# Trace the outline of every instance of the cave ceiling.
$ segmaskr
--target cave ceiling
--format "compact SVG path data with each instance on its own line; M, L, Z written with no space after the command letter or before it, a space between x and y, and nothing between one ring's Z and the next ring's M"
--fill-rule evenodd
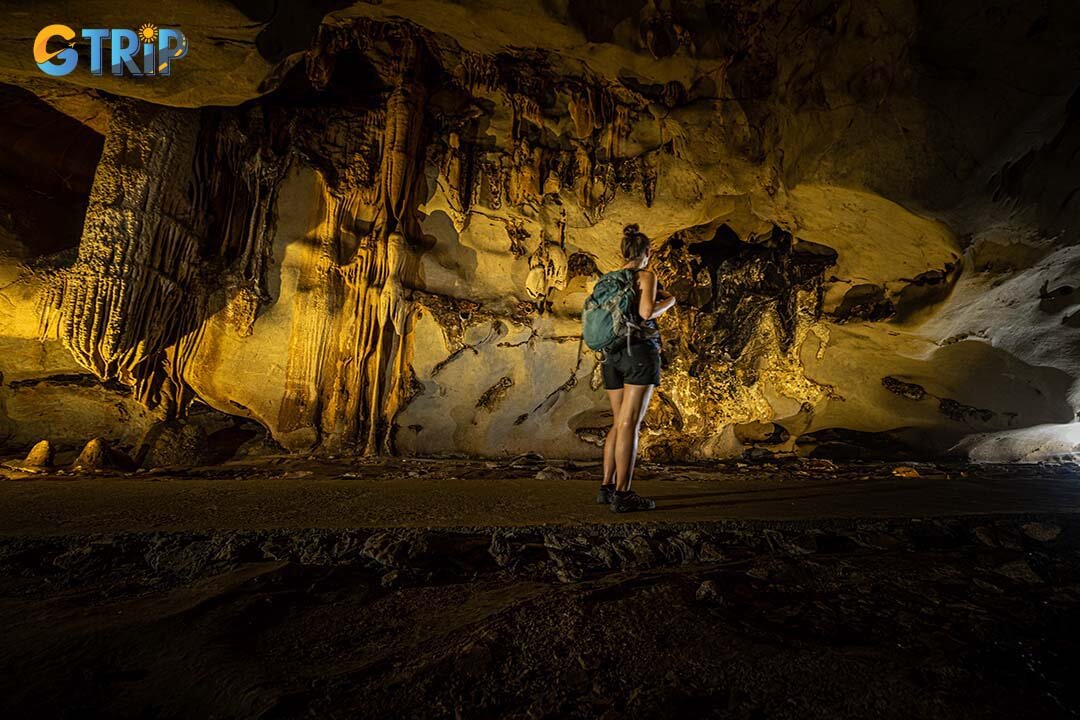
M608 423L595 356L580 344L580 306L597 275L616 266L622 225L635 222L653 239L657 274L679 303L663 321L665 377L647 420L642 447L653 458L677 460L833 445L856 453L869 436L937 453L958 444L991 458L1000 446L1014 459L1040 458L1080 411L1079 276L1080 8L1069 2L734 2L574 1L183 2L152 18L129 2L6 4L0 62L4 180L0 192L0 437L25 445L48 435L74 445L100 435L134 447L154 424L183 418L193 403L256 421L288 450L591 456ZM167 79L93 76L83 68L59 80L41 74L27 48L45 18L78 27L129 27L148 20L183 29L191 48Z

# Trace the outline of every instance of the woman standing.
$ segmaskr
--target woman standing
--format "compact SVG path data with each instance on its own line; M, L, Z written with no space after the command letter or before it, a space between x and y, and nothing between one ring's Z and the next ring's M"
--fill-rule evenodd
M606 438L604 449L604 477L596 502L610 505L611 511L616 513L655 509L655 501L637 495L631 487L638 445L639 430L654 389L660 382L660 336L655 320L674 305L674 298L660 289L655 275L647 269L650 258L650 240L634 223L624 228L621 249L625 262L618 270L631 270L634 274L637 317L630 323L628 342L617 346L606 352L602 363L603 383L609 397L613 414L613 425Z

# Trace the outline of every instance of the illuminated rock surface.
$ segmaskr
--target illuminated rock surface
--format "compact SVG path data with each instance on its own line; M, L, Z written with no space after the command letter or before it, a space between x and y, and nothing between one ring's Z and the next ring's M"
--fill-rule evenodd
M276 13L268 4L200 1L169 10L192 44L171 77L148 82L78 72L57 81L38 73L24 47L52 3L13 13L0 34L1 165L0 194L0 434L14 457L42 438L73 454L97 436L149 467L162 430L207 438L201 461L222 456L213 444L250 442L258 427L290 451L594 457L609 419L594 356L579 343L579 311L593 279L616 264L621 227L633 221L654 239L657 273L680 302L662 322L666 374L643 435L643 453L657 461L725 457L751 450L839 456L940 453L962 440L975 459L1042 460L1073 456L1080 406L1079 195L1080 63L1074 51L1080 10L1068 3L689 3L475 0L294 3ZM73 28L129 17L116 2L52 8Z

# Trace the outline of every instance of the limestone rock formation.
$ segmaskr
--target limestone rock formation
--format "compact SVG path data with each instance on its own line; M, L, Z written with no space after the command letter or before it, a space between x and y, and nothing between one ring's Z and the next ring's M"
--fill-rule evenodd
M29 473L42 473L47 472L53 467L54 453L54 448L48 440L41 440L33 446L24 459L12 461L5 464L7 468Z
M70 468L75 471L88 472L119 469L130 469L131 462L123 454L112 448L104 438L94 438L88 442Z
M196 424L175 420L160 424L151 429L144 441L142 455L139 459L142 466L148 468L157 468L205 465L209 460L210 454L208 439L204 430Z
M621 226L633 221L654 239L655 270L679 302L662 320L664 379L647 418L642 450L656 460L734 456L747 449L822 454L843 444L869 454L898 447L929 455L957 447L978 459L1032 460L1076 457L1080 405L1079 172L1080 62L1075 53L1080 8L1069 3L959 2L599 2L521 0L246 3L200 0L172 13L191 43L172 76L150 83L81 71L52 80L35 69L24 41L60 2L15 15L0 33L0 138L0 438L14 453L43 436L75 450L98 435L134 449L162 428L182 429L194 402L261 424L284 447L292 451L594 457L610 417L599 381L598 357L580 344L580 306L599 274L617 266ZM62 12L71 26L94 26L106 7L96 0Z

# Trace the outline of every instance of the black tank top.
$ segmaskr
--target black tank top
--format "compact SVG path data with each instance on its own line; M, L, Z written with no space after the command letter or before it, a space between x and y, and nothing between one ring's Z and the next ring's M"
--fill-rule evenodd
M645 343L653 345L655 348L660 349L661 343L659 329L655 319L643 320L638 316L638 322L631 329L631 343ZM640 303L640 289L635 285L636 298ZM640 270L635 270L635 283ZM658 291L661 289L658 281L657 286Z

